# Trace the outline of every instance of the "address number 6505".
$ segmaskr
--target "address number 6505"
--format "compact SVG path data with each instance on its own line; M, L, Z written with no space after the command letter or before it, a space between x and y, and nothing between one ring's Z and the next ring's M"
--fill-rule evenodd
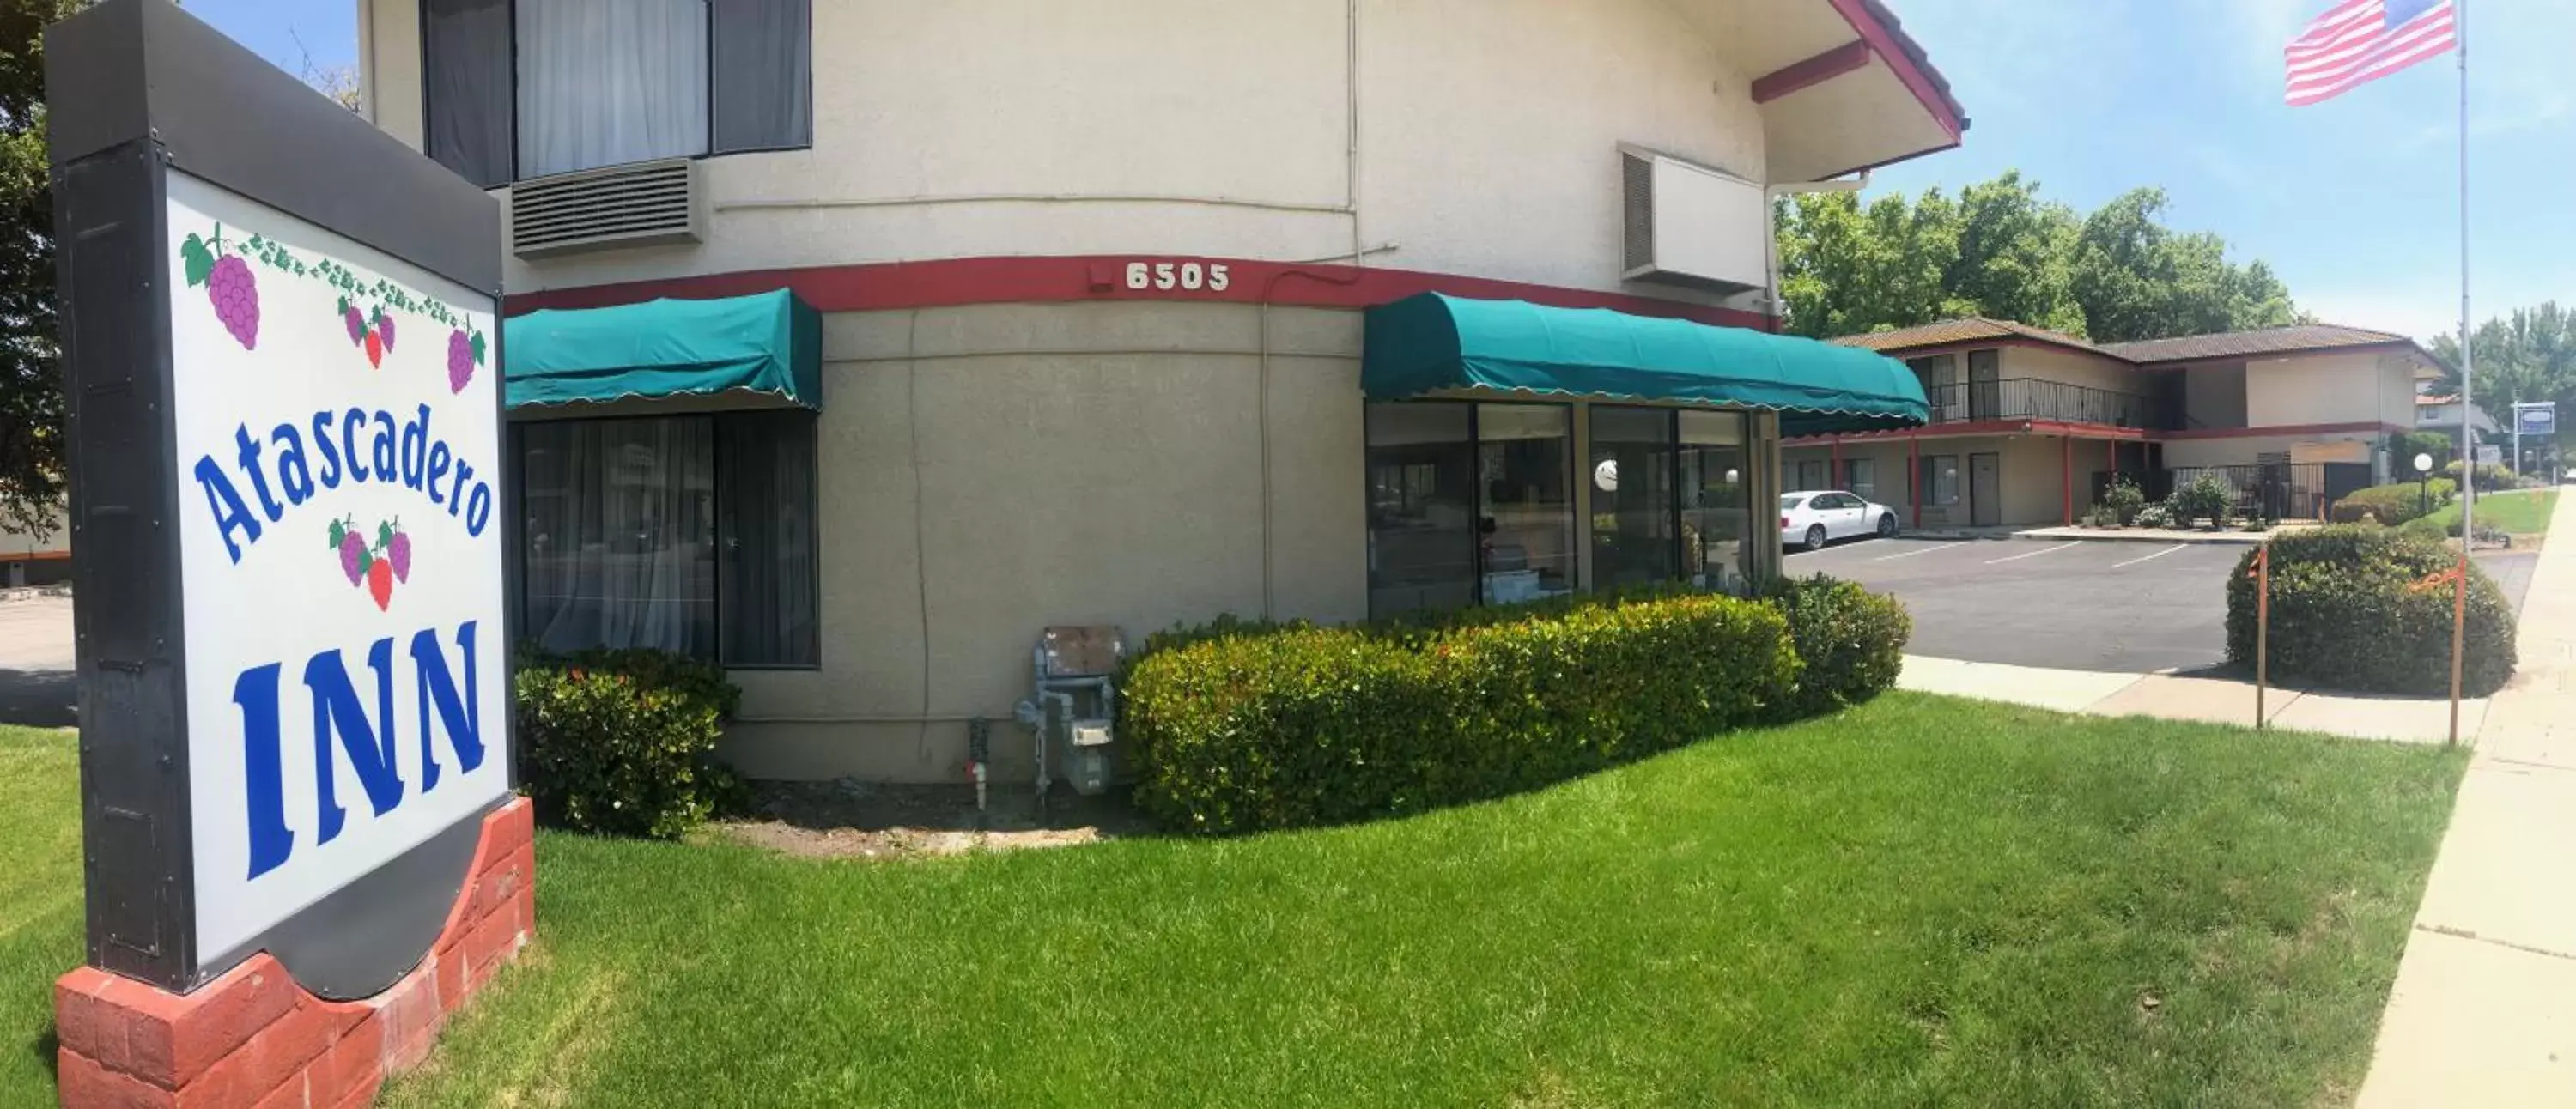
M1137 260L1126 267L1125 287L1132 291L1160 290L1225 291L1230 287L1231 279L1228 265L1219 263L1169 262L1151 263Z

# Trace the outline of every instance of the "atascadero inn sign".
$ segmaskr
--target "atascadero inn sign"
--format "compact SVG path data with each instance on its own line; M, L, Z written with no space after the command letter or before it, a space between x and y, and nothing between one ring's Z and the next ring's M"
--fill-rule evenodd
M495 322L501 251L494 200L160 0L112 0L50 34L46 71L68 389L90 959L92 965L183 994L265 949L311 993L343 999L374 995L419 964L456 903L483 819L512 789L504 529L506 480Z

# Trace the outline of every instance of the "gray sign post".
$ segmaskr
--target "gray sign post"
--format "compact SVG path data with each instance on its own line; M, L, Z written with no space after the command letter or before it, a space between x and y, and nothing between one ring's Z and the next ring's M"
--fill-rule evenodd
M484 817L511 795L505 496L510 487L498 388L499 215L494 199L163 0L109 0L48 30L44 46L71 473L89 964L173 992L188 993L262 950L276 957L306 990L333 1000L374 996L421 963L458 899Z

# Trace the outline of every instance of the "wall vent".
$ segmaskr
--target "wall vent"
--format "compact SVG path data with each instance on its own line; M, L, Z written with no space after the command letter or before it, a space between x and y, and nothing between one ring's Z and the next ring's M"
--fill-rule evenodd
M524 259L593 250L703 241L703 206L699 164L695 159L679 158L564 174L518 182L510 192L510 227L513 252Z
M1623 278L1734 294L1768 287L1767 237L1771 234L1771 221L1762 186L1719 170L1633 148L1621 148L1625 236Z

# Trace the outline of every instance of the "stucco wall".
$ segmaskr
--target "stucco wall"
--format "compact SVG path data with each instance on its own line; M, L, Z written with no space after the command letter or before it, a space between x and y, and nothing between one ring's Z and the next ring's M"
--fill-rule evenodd
M2326 443L2358 443L2373 448L2374 463L2378 462L2376 448L2383 438L2380 433L2364 431L2181 440L2168 442L2164 447L2165 465L2176 468L2200 466L2255 465L2263 454L2299 454L2303 445Z
M1344 621L1365 616L1364 447L1357 376L1357 313L1274 309L1265 384L1258 309L1229 305L1121 304L1068 306L991 306L827 317L824 412L818 428L822 657L819 671L739 671L744 719L729 735L725 754L756 776L958 781L967 716L995 719L997 771L1006 779L1028 776L1027 733L1010 722L1012 706L1029 692L1029 651L1045 625L1118 624L1130 637L1231 612Z
M2415 408L2411 366L2404 359L2373 352L2316 355L2251 362L2246 369L2247 427L2263 427L2362 422L2410 426Z
M509 264L512 291L777 267L995 255L1145 253L1311 260L1368 250L1372 264L1705 301L1710 295L1621 283L1620 143L1635 143L1763 181L1764 131L1745 76L1662 0L1358 0L1091 0L1073 5L1001 0L839 0L814 4L814 148L706 159L712 223L707 243ZM412 143L421 141L417 0L365 0L376 35L368 70L379 125ZM1349 10L1358 12L1355 67Z
M2114 359L2049 348L2015 346L2002 348L2000 374L2003 379L2040 379L2135 395L2143 395L2148 391L2142 372ZM1961 363L1963 376L1966 362L1963 356Z

